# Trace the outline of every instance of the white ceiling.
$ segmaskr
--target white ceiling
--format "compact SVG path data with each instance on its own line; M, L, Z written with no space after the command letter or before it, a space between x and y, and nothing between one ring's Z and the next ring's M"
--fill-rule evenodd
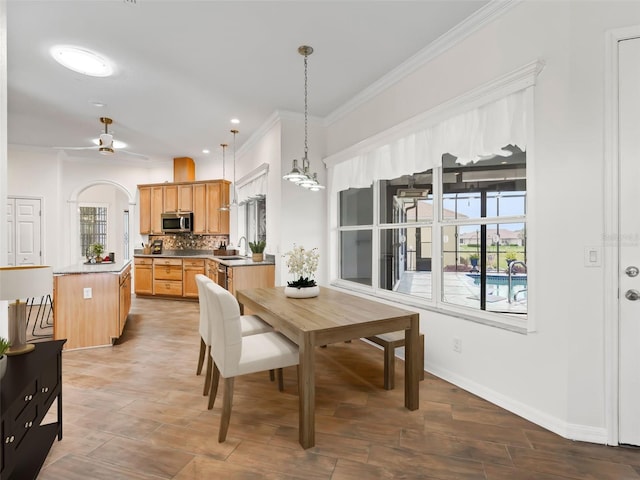
M232 141L230 118L240 118L237 149L277 110L303 112L304 88L303 57L296 52L299 45L311 45L315 51L309 58L309 116L325 117L487 3L483 0L345 1L213 1L157 0L55 1L7 0L8 83L8 143L49 148L56 146L90 146L103 128L98 119L106 115L114 120L109 133L128 144L127 150L146 155L149 162L181 156L203 159L202 149L209 147L211 159L220 157L220 143ZM108 78L87 77L63 68L50 57L49 48L55 44L71 44L98 51L116 63L117 74ZM100 156L96 151L67 151L68 155ZM98 108L90 102L102 102L107 106Z

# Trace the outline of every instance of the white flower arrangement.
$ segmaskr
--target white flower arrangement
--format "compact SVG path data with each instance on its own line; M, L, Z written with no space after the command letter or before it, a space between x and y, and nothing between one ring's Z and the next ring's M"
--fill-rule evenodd
M296 280L288 283L289 287L301 288L317 286L315 280L310 278L314 276L318 267L319 257L318 249L314 248L310 250L305 250L304 246L294 246L291 251L285 253L282 257L288 257L286 264L289 270L289 273L293 274Z

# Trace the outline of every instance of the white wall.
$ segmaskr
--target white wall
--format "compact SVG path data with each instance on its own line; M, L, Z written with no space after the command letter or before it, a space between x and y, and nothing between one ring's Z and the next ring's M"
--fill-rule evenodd
M516 5L505 14L327 128L327 154L333 154L539 58L547 63L535 86L534 140L528 149L529 185L528 248L532 258L529 306L538 331L526 336L431 312L421 311L421 324L427 339L426 363L430 370L568 437L606 442L603 331L603 269L585 267L583 253L585 245L603 245L603 126L605 35L607 29L640 24L640 2L523 2ZM452 352L453 336L463 339L462 355Z
M267 203L267 242L266 253L275 255L276 267L276 285L286 285L287 281L294 280L288 272L283 255L293 247L294 243L309 248L318 248L321 256L326 254L326 218L325 211L326 195L324 191L312 192L284 181L281 176L290 171L293 158L298 159L300 164L304 151L304 116L285 112L277 112L263 125L263 132L255 139L250 139L247 147L239 151L237 157L237 179L241 178L264 163L269 163ZM308 134L309 157L313 171L317 172L320 183L326 184L326 170L321 160L324 155L325 132L318 119L309 119ZM326 283L325 270L322 264L317 271L316 280L321 284ZM232 228L231 238L235 240L237 236L236 230Z
M137 209L137 184L172 181L173 169L171 161L153 162L153 168L129 163L107 162L88 154L85 158L69 157L62 152L52 152L42 149L10 146L8 154L8 195L43 197L43 263L57 268L76 263L78 259L77 250L78 241L75 237L77 221L77 202L70 201L79 197L84 190L93 185L109 185L118 189L132 199L129 208L132 221L131 240L133 246L140 245L142 238L139 233L139 213Z

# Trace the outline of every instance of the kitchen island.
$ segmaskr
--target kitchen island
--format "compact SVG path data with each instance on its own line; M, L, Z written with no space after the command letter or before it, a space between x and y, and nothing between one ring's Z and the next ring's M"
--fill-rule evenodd
M131 262L127 260L113 263L77 264L54 270L54 339L67 339L64 349L72 349L112 345L115 340L121 336L125 325L131 304Z

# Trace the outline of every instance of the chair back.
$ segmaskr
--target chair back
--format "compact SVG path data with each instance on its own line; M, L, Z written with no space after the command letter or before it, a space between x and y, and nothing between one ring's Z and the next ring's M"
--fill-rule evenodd
M210 345L210 336L209 319L207 313L207 308L206 291L204 287L207 283L213 283L213 281L208 277L202 274L197 274L195 278L198 290L199 308L200 313L199 330L201 337L207 345Z
M212 356L222 376L226 378L236 376L238 372L238 367L242 351L242 334L239 305L234 296L229 292L214 282L206 286L210 295L208 307L213 329L212 336ZM214 314L219 312L219 315Z

